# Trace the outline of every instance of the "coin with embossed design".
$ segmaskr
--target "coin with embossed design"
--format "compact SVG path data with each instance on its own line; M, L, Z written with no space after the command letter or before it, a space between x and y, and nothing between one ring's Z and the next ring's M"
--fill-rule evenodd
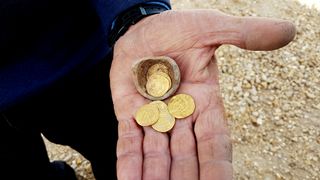
M136 122L140 125L143 126L148 126L152 125L158 121L159 117L159 110L157 106L158 105L152 104L146 104L139 108L135 115Z
M179 94L171 98L168 104L168 109L171 115L172 115L176 118L180 118L178 119L184 118L189 116L194 112L195 108L195 103L193 98L192 97L192 96L185 94Z
M169 72L169 70L167 66L161 63L159 63L152 65L148 70L147 74L147 78L148 78L153 74L157 72L162 72L166 74L170 73Z
M170 76L168 79L168 76L165 76L161 73L156 73L152 75L151 75L148 80L146 84L146 89L148 94L154 97L160 97L164 95L171 87L171 83Z
M169 112L167 106L164 102L160 101L155 101L149 104L154 104L158 106L159 112L159 117L158 121L154 124L153 123L152 128L159 132L167 132L173 128L175 124L175 119Z

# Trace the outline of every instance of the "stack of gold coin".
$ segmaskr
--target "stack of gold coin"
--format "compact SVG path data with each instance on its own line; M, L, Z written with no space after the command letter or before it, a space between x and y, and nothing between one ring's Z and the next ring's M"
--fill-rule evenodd
M176 119L175 118L179 119L188 117L194 112L195 108L195 104L192 96L185 94L180 94L171 98L168 105L162 101L154 101L139 108L135 115L135 118L138 124L142 126L150 126L154 129L159 132L168 132L174 127Z
M166 94L170 89L172 85L171 83L172 83L169 73L168 67L163 64L159 63L152 65L148 70L147 74L147 78L146 89L148 94L154 97L160 97Z
M159 132L166 132L172 129L175 124L175 118L169 113L167 105L164 102L160 101L155 101L149 104L153 104L157 105L157 106L159 110L159 117L158 121L154 124L153 123L152 128Z

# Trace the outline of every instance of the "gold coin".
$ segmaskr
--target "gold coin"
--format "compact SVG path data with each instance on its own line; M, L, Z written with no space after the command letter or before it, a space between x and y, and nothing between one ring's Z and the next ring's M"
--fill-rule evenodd
M150 104L154 104L158 106L159 112L159 117L158 121L154 124L153 123L152 128L159 132L167 132L173 128L175 124L175 119L169 112L167 106L164 102L160 101L155 101Z
M168 74L161 72L157 72L153 74L156 74L160 75L166 78L166 80L167 78L170 83L169 84L170 89L169 87L170 90L172 83L171 85L172 82L170 76Z
M149 104L157 105L156 106L158 107L159 113L160 113L164 111L168 111L168 109L167 104L162 101L154 101Z
M166 74L170 73L169 72L168 67L163 64L159 63L152 65L148 70L147 74L147 78L148 78L153 74L157 72L162 72Z
M189 116L194 112L195 108L195 103L192 97L192 96L185 94L180 94L171 98L168 104L168 109L170 113L171 114L176 118L184 118Z
M159 111L157 105L151 104L146 104L139 108L135 115L136 122L140 125L143 126L149 126L157 122L159 118Z
M154 73L156 74L151 75L146 84L146 89L148 94L155 97L160 97L164 95L171 87L171 82L167 77L162 75L163 74Z
M159 119L156 123L152 125L152 128L159 132L167 132L173 128L175 124L175 118L168 112L166 113L161 113Z

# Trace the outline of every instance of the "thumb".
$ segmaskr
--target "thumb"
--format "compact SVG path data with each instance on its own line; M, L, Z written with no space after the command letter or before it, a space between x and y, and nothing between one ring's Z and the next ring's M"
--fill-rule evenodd
M157 31L160 32L166 31L176 32L173 37L172 33L162 34L156 37L170 36L175 39L181 37L178 39L184 39L184 42L191 41L195 41L192 46L195 47L212 46L226 44L231 44L244 49L253 50L272 50L280 48L286 45L293 40L296 31L294 25L288 21L278 19L264 18L242 17L231 16L216 10L186 10L184 11L173 11L162 14L168 18L165 17L167 26L162 27L162 31ZM175 28L175 31L171 30Z
M245 17L241 17L231 16L218 11L212 10L204 10L200 11L195 11L192 20L198 27L197 33L202 34L199 41L204 45L212 45L231 44L239 47L244 49L253 50L272 50L280 48L286 45L293 40L296 32L295 26L291 22L283 20L277 19L267 18Z

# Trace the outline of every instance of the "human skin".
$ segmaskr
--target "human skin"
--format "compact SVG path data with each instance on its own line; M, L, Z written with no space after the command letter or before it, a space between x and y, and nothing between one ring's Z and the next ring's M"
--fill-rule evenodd
M117 164L117 175L119 180L137 180L170 179L197 180L218 179L216 180L232 179L232 148L229 131L227 126L222 99L219 91L218 70L215 52L220 45L229 44L248 50L268 51L278 49L288 44L295 37L295 28L293 24L287 21L276 19L244 17L231 16L215 10L190 10L176 11L172 10L145 18L130 28L116 43L114 49L114 55L110 73L110 82L113 102L118 123ZM180 68L182 77L179 89L176 93L185 93L194 97L196 108L193 115L181 120L177 120L176 124L170 133L159 133L148 127L141 127L135 122L134 115L137 109L150 101L139 94L134 85L131 70L132 64L141 58L151 56L168 56L174 59Z

